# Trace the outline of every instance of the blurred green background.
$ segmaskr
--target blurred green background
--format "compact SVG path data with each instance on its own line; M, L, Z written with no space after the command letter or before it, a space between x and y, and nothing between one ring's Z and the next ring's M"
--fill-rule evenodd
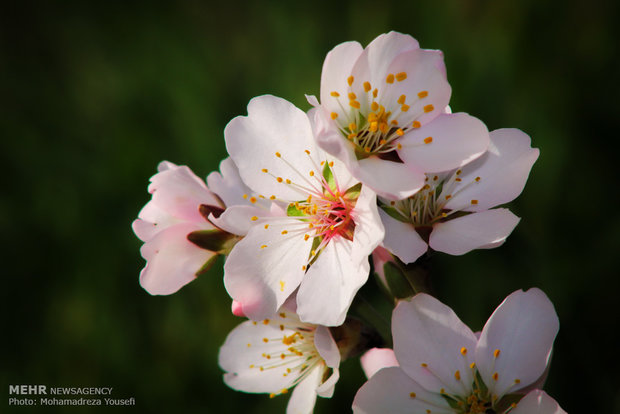
M510 206L523 220L502 248L455 257L436 255L434 281L441 299L475 330L479 330L495 307L512 291L538 285L554 302L562 324L546 389L570 413L620 412L618 345L610 335L619 328L617 300L620 221L617 206L618 74L618 2L480 1L305 2L294 5L265 1L215 3L186 0L165 5L157 2L122 4L75 2L4 4L0 19L0 154L5 170L0 206L3 252L1 395L0 412L38 411L7 405L8 384L46 384L50 386L112 386L116 397L135 397L141 412L284 412L286 397L270 398L233 392L222 383L216 350L239 320L229 314L230 301L222 285L221 261L207 274L170 297L152 297L139 287L138 274L144 263L129 224L149 198L145 187L162 159L188 165L203 178L225 157L223 128L230 119L243 113L250 98L265 93L281 96L308 110L303 93L318 94L322 58L338 43L354 39L365 45L379 34L395 29L415 36L424 48L443 49L453 91L452 108L481 118L490 129L515 126L529 133L541 153L523 194ZM319 399L316 413L347 413L356 389L364 382L357 360L343 363L343 377L332 400ZM39 408L38 412L88 412L87 407Z

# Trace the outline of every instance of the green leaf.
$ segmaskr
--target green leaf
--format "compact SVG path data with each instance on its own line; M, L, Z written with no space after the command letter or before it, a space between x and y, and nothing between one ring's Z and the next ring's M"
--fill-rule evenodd
M296 207L295 203L290 203L287 208L287 215L290 216L304 216L305 214Z
M334 193L337 189L334 177L328 162L325 162L324 168L323 169L322 174L328 185L330 189L331 189Z
M353 200L357 200L360 194L362 186L362 183L359 183L355 185L346 190L344 196L345 198Z
M383 267L386 282L393 296L399 299L407 298L413 296L415 292L403 271L398 265L392 262L386 262Z
M401 214L393 207L380 203L379 206L383 211L391 217L399 221L406 223L410 223L410 221Z

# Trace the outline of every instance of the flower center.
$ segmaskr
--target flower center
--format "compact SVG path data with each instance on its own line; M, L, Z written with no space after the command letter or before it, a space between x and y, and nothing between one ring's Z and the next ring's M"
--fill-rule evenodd
M362 159L372 155L383 155L402 148L399 140L410 128L418 128L422 125L417 119L424 114L434 110L433 105L415 105L420 101L428 96L428 91L420 91L412 98L398 92L398 83L407 80L407 72L401 72L396 74L388 74L383 85L373 88L370 82L363 81L362 88L356 87L361 96L355 94L353 85L355 81L353 76L348 76L348 102L336 91L331 92L330 96L337 100L341 111L331 113L331 117L336 123L341 132L355 147L355 152L358 159ZM413 106L417 109L410 111Z

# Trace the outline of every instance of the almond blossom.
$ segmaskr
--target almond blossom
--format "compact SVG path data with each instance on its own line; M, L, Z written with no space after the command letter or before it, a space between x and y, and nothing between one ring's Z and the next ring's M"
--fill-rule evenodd
M352 177L341 163L326 154L316 146L308 116L289 102L273 96L262 96L252 99L248 106L248 116L241 116L232 120L225 129L226 146L239 171L240 177L259 198L273 201L269 214L258 213L246 220L245 224L252 224L243 239L232 250L224 266L224 281L226 289L233 299L241 304L243 313L254 320L264 319L273 314L296 289L297 311L302 321L331 326L338 325L343 322L354 295L367 279L369 272L368 256L380 242L384 234L377 210L375 193Z
M219 365L225 371L224 380L227 385L236 390L251 393L269 393L271 398L287 393L293 389L286 413L312 413L317 395L328 398L332 396L339 374L340 354L337 346L328 328L302 322L295 313L285 309L268 319L261 321L246 321L236 327L228 336L219 353Z
M387 232L382 245L406 263L413 262L427 251L428 247L453 255L461 255L475 249L487 249L501 245L519 222L519 218L505 208L492 208L511 201L522 192L531 169L539 154L539 150L531 147L531 141L528 135L517 129L501 129L491 132L491 143L487 152L479 158L461 168L445 173L427 174L425 186L415 195L399 201L380 199L380 215Z
M357 393L353 406L355 413L452 413L469 414L493 412L498 413L563 413L551 398L537 390L532 391L518 403L511 398L535 382L543 375L550 360L553 342L559 328L559 322L552 304L541 290L533 288L525 292L517 291L508 296L489 318L479 337L464 324L449 307L427 294L418 294L409 301L402 301L395 308L392 319L394 351L399 367L384 368L375 374Z
M220 199L186 166L179 166L164 160L158 167L158 173L151 177L148 192L152 194L152 199L145 205L132 225L134 232L144 243L140 251L142 256L148 262L140 274L140 283L145 290L153 295L163 295L172 294L204 272L216 257L216 252L202 248L188 240L188 234L198 231L211 231L216 229L206 218L207 211L223 208Z
M411 195L424 186L424 173L439 172L457 168L474 159L486 150L489 140L487 128L481 121L464 113L451 114L446 110L451 94L451 88L447 81L443 55L441 51L420 49L417 41L410 36L391 32L379 36L364 49L356 42L342 43L329 52L324 62L321 79L320 103L313 97L308 97L310 103L317 108L314 125L320 147L343 162L355 178L372 188L378 195L391 199L401 199Z

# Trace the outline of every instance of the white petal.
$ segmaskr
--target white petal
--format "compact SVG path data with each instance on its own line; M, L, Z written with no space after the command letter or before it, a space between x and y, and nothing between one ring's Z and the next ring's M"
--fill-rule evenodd
M443 387L448 394L464 396L469 394L473 378L471 364L476 343L476 336L456 315L450 308L428 294L418 294L409 301L401 301L395 308L392 318L392 328L395 355L402 369L412 378L429 391L439 392Z
M301 283L297 296L298 313L302 321L328 326L337 326L343 323L350 305L357 290L366 282L369 272L369 263L367 258L360 263L352 261L352 242L344 239L330 242L321 253L315 263L311 265Z
M252 219L253 216L265 218L271 215L269 210L249 205L235 205L230 207L229 207L217 218L210 216L209 219L214 225L230 233L243 236L247 234L250 229L255 223Z
M226 372L224 379L227 385L236 390L253 393L279 393L282 389L289 388L296 379L295 372L290 375L282 375L300 361L297 359L282 360L279 356L283 353L288 353L287 349L290 345L284 344L281 339L285 336L293 335L295 331L288 329L281 330L272 323L266 324L259 322L255 324L251 321L246 321L234 328L227 337L219 352L219 365ZM274 356L268 360L265 355ZM264 342L264 338L268 338L268 342Z
M338 347L331 334L328 328L324 326L317 326L314 338L314 344L321 357L329 367L334 368L338 367L340 363L340 353Z
M311 414L313 411L317 396L317 388L321 382L323 371L320 366L317 366L301 381L296 385L290 398L287 407L286 414Z
M353 413L358 414L397 414L426 413L430 411L435 414L450 414L454 413L445 399L438 394L427 391L405 374L403 370L397 367L389 367L379 371L357 391L353 404Z
M435 224L428 243L433 249L454 255L461 255L475 249L496 247L502 243L515 228L520 219L507 209L499 208L475 213L444 222Z
M516 408L510 411L510 414L566 414L566 411L563 410L556 401L542 390L533 390L520 400Z
M397 151L400 157L406 164L426 172L438 172L450 170L465 165L485 152L489 144L489 136L487 128L480 120L464 113L441 114L428 124L416 129L412 129L401 138L402 149Z
M209 225L201 227L191 224L179 224L168 228L158 233L155 237L144 244L141 249L141 255L147 260L147 264L141 272L140 277L140 283L143 288L152 295L166 295L174 293L197 277L197 273L207 261L213 257L215 253L198 247L186 239L187 235L193 231L206 229Z
M227 207L237 205L244 205L249 204L247 195L253 193L248 186L242 181L237 168L232 159L229 157L220 162L220 172L214 171L207 176L207 182L209 189L219 196ZM260 198L257 202L263 202Z
M535 287L525 292L521 291L514 292L506 298L489 319L483 329L476 351L476 364L483 380L491 392L495 393L499 398L506 393L517 390L526 386L537 380L545 370L551 353L553 342L559 328L559 321L553 305L544 293ZM497 380L492 377L497 373ZM500 350L495 358L496 350Z
M364 353L360 359L362 368L367 378L371 377L379 371L380 369L390 367L395 367L399 366L393 350L388 348L372 348Z
M341 44L337 46L328 53L323 64L321 75L321 88L320 95L321 103L328 112L337 112L343 114L338 103L339 99L346 105L348 86L347 80L351 73L353 66L362 52L362 47L358 42L350 41ZM333 97L329 94L336 92L340 94L340 97Z
M380 209L379 214L385 228L385 237L383 241L383 246L405 263L412 263L425 253L428 249L428 246L416 231L412 224L402 222L393 218Z
M281 306L289 295L296 289L303 277L304 273L302 266L306 265L311 247L311 241L304 241L303 235L295 233L294 227L299 225L297 220L281 218L274 222L259 220L256 225L252 227L246 236L234 246L224 266L224 284L230 296L242 304L244 313L254 320L268 318ZM292 234L281 234L284 230ZM268 223L268 229L263 228Z
M285 183L276 181L276 177L288 179L297 184L308 186L309 172L316 169L322 159L322 154L316 146L309 119L305 113L286 100L268 95L264 95L251 100L248 106L248 117L240 116L230 121L224 131L227 150L237 166L242 179L252 190L267 197L275 195L284 200L295 200L306 198L292 186ZM310 156L304 151L310 151ZM277 152L281 157L276 156ZM266 169L268 173L262 171Z
M517 129L501 129L490 132L491 144L487 152L477 159L463 167L459 177L466 186L452 197L446 205L447 209L461 209L466 206L465 211L482 211L511 201L521 193L525 185L531 169L539 154L539 150L531 147L531 141L528 135ZM473 199L479 200L475 206L469 202ZM479 181L475 181L477 177L480 177Z
M425 175L420 170L412 166L382 159L372 156L358 161L357 167L351 171L358 180L372 188L379 196L393 200L407 198L419 190L424 184Z

